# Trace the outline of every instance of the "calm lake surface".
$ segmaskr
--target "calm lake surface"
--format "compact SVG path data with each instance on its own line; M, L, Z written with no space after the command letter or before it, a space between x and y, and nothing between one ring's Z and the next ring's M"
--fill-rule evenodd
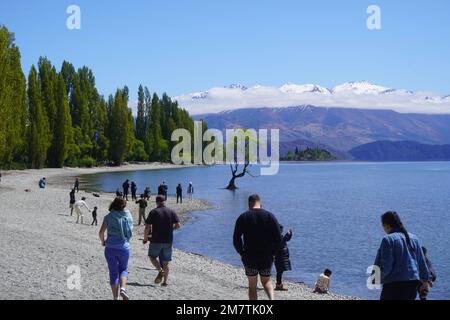
M188 181L193 181L196 197L207 200L218 208L210 211L192 213L194 217L175 236L175 247L236 265L242 265L232 246L232 236L235 220L246 208L247 197L252 193L260 193L264 208L274 213L285 228L293 228L294 237L289 244L293 270L284 274L287 278L312 285L320 272L327 267L332 270L332 291L376 300L381 292L366 288L366 269L373 263L377 249L384 234L380 224L380 215L388 210L396 210L401 216L408 231L417 235L429 251L429 256L436 269L438 280L430 295L430 299L450 299L450 283L447 274L450 269L449 223L450 203L450 162L429 162L425 163L286 163L281 165L279 173L275 176L245 177L236 181L240 190L233 192L224 189L229 179L229 168L225 166L203 167L149 171L106 173L84 177L91 186L103 191L114 192L127 178L137 183L140 193L147 184L155 191L158 184L164 179L168 185L170 193L174 195L176 184L182 183L185 193ZM254 168L254 173L259 174L258 168Z

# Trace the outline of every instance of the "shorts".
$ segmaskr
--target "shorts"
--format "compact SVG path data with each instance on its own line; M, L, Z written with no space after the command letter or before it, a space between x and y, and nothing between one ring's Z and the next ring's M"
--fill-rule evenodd
M74 209L74 204L72 203L70 203L69 207L70 209Z
M172 261L172 243L150 243L148 252L148 256L155 259L159 257L160 258L161 262L168 262Z
M263 269L257 269L253 268L245 267L245 275L251 277L258 276L258 274L262 277L270 277L271 275L271 268Z

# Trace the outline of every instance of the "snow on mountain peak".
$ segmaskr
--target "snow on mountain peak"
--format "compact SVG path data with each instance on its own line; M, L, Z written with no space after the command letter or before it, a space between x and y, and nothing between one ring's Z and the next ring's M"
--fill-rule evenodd
M331 93L329 89L313 84L307 84L301 85L290 83L284 85L279 88L280 91L286 93L294 93L298 94L309 93L314 93L329 94Z
M359 95L364 94L380 94L388 92L392 92L393 89L373 84L367 81L360 81L356 82L348 82L337 86L332 89L332 93L352 92Z
M252 107L284 107L304 105L312 105L322 107L347 107L367 109L387 109L399 112L420 113L433 113L450 114L450 96L440 96L430 92L414 92L402 89L394 89L374 84L367 81L346 82L330 89L314 84L303 84L287 83L280 87L272 86L258 85L247 87L241 84L234 84L214 87L206 91L183 95L175 98L180 104L194 114L229 110Z

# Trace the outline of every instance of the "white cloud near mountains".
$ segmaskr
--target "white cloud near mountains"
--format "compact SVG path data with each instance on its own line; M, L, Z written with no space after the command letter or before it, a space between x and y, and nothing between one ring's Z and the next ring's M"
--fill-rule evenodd
M183 95L174 98L182 107L187 109L192 114L214 113L244 108L273 107L286 107L306 105L311 105L319 107L336 107L366 109L386 109L404 113L446 114L450 114L450 96L441 97L430 92L416 92L394 89L372 84L366 81L350 82L339 85L331 89L312 84L301 85L293 84L288 84L278 87L260 85L248 88L241 85L232 85L225 87L214 87L207 91Z

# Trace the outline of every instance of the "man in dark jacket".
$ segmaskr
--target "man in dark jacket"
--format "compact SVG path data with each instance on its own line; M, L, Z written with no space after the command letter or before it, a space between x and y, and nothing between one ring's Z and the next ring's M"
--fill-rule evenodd
M282 242L279 223L273 214L262 209L260 198L257 194L250 196L248 200L249 210L245 212L237 219L233 237L233 243L236 250L241 256L242 261L244 265L249 284L249 300L257 300L257 289L258 275L260 276L261 282L267 295L270 300L274 300L274 290L270 276L274 257L280 249Z
M159 195L163 195L165 199L166 202L167 200L167 195L168 187L165 182L166 181L162 181L162 182L158 187L158 193Z
M123 184L122 186L123 190L123 196L126 201L128 201L129 188L130 188L129 180L127 179Z
M179 185L176 188L176 193L177 203L182 203L182 188L181 184L177 184Z

